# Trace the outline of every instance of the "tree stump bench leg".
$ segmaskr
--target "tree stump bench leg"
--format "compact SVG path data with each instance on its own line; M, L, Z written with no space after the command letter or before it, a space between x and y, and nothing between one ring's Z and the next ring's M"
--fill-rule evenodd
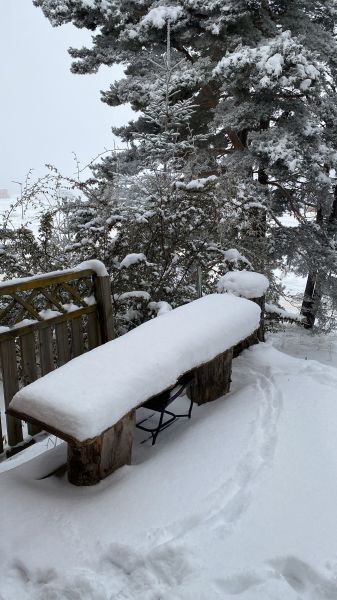
M193 372L193 378L188 393L191 400L199 405L213 401L229 392L231 380L232 362L233 352L231 348L214 359L197 368Z
M71 483L78 486L87 486L96 484L123 465L131 464L132 447L135 422L135 409L126 415L116 424L91 441L86 443L74 445L68 443L68 478Z
M258 344L260 340L260 329L258 329L252 334L248 337L240 342L234 347L233 352L233 358L237 358L243 351L249 348L254 345Z

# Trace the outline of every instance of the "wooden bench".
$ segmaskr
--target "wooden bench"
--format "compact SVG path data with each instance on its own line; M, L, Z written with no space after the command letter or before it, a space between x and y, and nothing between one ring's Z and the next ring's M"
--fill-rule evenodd
M130 464L136 409L171 388L184 376L192 376L189 394L192 401L201 404L214 400L228 392L230 385L233 347L259 329L261 308L248 300L224 294L212 294L171 311L144 324L122 336L78 357L22 389L14 397L6 413L15 418L26 420L68 442L68 480L77 485L90 485L95 484L122 465Z

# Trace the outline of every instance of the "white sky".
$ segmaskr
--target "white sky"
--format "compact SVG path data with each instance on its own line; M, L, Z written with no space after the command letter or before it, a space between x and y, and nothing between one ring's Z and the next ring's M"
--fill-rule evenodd
M105 148L112 148L115 137L111 134L111 126L123 124L132 117L129 107L112 108L100 102L100 89L107 89L112 81L121 77L121 67L105 68L96 75L75 75L70 72L71 59L67 52L68 46L79 47L90 44L90 33L68 25L53 29L40 9L33 6L32 0L0 0L0 188L8 188L13 195L19 190L12 180L22 181L30 168L34 168L36 176L45 172L44 163L51 163L68 175L75 171L72 151L76 152L83 166Z

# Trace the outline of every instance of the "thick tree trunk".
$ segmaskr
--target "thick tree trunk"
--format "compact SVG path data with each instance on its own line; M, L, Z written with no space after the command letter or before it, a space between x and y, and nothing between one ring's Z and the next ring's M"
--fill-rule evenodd
M329 239L333 239L336 235L337 231L337 185L334 190L334 199L330 215L328 221L327 228Z
M252 254L252 262L256 271L264 273L266 269L267 259L267 214L265 208L256 206L248 209L248 228L245 234L245 236L247 243L247 248L251 250ZM266 192L268 195L268 175L261 165L258 170L257 178L259 183L266 188ZM269 120L260 120L260 131L268 130L270 126Z
M320 284L321 277L318 269L312 269L308 274L307 282L305 287L301 310L301 314L305 319L304 327L307 329L312 329L315 324L318 309L319 309L322 297L321 285ZM336 190L335 188L334 198L329 219L329 223L335 222L335 217L337 214L337 201ZM323 212L320 206L317 211L316 220L317 225L322 228L324 224ZM329 225L327 232L330 238Z
M314 325L321 298L320 293L320 287L318 283L318 272L309 272L308 276L301 309L301 313L305 318L305 322L304 326L308 329L312 329Z

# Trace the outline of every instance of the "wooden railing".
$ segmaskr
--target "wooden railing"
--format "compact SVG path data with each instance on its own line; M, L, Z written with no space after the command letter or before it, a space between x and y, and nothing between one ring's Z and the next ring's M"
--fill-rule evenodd
M11 282L0 283L0 359L3 379L5 406L7 408L13 396L19 389L67 362L71 359L114 338L113 318L109 277L98 275L92 268L80 268L77 269L49 274ZM23 430L21 421L7 415L5 436L11 448L23 442ZM28 425L28 434L33 435L38 432L36 427ZM0 452L3 452L3 435L0 422Z

